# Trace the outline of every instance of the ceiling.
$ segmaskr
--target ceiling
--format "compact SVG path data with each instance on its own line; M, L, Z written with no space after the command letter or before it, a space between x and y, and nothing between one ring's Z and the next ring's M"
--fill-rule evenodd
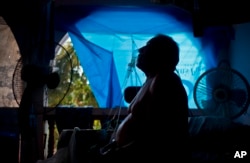
M161 5L173 5L179 7L192 13L199 14L201 15L203 23L207 25L214 25L223 23L232 24L245 22L250 20L250 8L246 0L237 0L232 1L222 0L218 1L218 0L161 0L101 0L58 0L54 1L46 0L28 0L24 1L14 0L9 0L1 4L0 9L0 15L7 19L13 23L27 20L24 16L29 17L31 16L35 18L37 13L39 16L39 11L51 2L53 2L55 7L67 6L68 7L78 5L117 5L121 6L144 5L150 6ZM13 5L18 6L13 8Z
M41 37L52 37L55 31L51 30L53 27L53 18L46 13L50 12L53 14L54 9L69 8L72 6L89 5L110 5L127 6L140 5L152 6L152 7L157 5L166 6L172 5L187 11L193 15L193 19L194 27L201 28L204 28L208 26L221 25L229 25L247 22L250 22L250 15L249 11L250 7L245 0L230 1L224 0L217 1L215 0L168 0L55 0L57 1L49 0L28 0L24 1L16 0L8 0L0 5L0 20L0 24L8 24L12 31L16 39L20 49L21 54L27 54L32 53L29 51L30 47L30 42L36 39L41 39Z
M250 15L249 10L250 8L246 0L237 0L232 1L224 0L171 0L116 0L56 0L56 7L64 6L81 5L119 5L123 6L132 5L145 5L150 6L163 5L161 6L168 5L173 5L181 8L193 14L199 14L199 21L205 25L209 25L232 24L236 24L245 22L250 20Z

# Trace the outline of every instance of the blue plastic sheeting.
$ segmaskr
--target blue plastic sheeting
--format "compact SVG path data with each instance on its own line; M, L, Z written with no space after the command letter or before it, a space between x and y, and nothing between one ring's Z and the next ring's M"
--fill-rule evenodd
M80 61L100 108L126 107L128 105L123 98L123 91L128 86L141 86L145 79L144 74L135 66L136 58L138 54L137 49L144 45L154 35L158 33L166 34L172 36L180 46L180 62L177 67L178 72L188 93L189 99L189 108L196 108L193 98L193 86L198 77L205 71L210 68L216 66L216 54L220 47L216 44L220 41L220 45L230 39L220 31L226 29L211 30L202 38L197 38L193 36L192 17L189 13L181 9L174 7L136 7L90 6L80 7L73 6L66 9L58 10L56 16L56 24L58 28L67 32L72 42Z

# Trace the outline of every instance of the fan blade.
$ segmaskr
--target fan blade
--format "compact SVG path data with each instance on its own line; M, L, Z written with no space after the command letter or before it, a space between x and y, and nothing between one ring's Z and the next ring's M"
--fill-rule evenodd
M237 105L237 107L244 107L246 103L247 99L247 93L242 89L233 89L232 91L231 89L230 96L230 101L231 101Z
M201 108L205 114L206 115L217 115L217 113L218 103L217 104L214 100L210 99L211 100L203 100L201 101L202 105L202 108Z

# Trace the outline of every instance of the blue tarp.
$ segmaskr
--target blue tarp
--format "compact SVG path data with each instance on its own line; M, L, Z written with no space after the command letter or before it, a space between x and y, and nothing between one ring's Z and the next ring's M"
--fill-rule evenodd
M225 28L215 29L209 30L202 38L194 37L193 33L192 18L191 14L182 9L171 6L169 7L150 7L128 6L124 7L112 6L72 6L66 8L58 9L56 13L56 28L67 32L72 42L80 61L86 76L89 80L91 88L95 96L100 108L106 108L123 107L128 105L123 98L123 91L128 86L139 86L145 81L145 76L140 70L135 67L135 63L137 55L137 49L144 45L149 38L158 33L163 33L171 36L176 40L180 47L180 62L177 68L179 74L183 80L183 83L187 91L189 98L189 108L196 108L193 98L193 87L196 80L203 72L212 67L216 67L216 55L221 47L230 39Z

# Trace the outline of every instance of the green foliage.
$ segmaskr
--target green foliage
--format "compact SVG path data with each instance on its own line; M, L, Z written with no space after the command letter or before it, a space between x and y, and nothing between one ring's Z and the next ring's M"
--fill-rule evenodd
M59 105L64 105L80 107L81 106L89 106L98 107L98 104L95 98L87 79L81 66L75 51L71 43L64 44L64 48L60 48L58 52L55 57L56 65L57 69L58 68L57 72L59 73L60 77L60 82L58 86L54 89L48 90L48 105L49 107L53 107Z

